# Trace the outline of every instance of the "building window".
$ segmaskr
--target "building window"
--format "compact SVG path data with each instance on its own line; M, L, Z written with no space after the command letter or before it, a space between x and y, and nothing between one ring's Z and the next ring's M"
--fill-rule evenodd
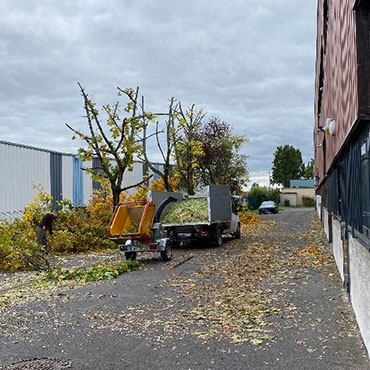
M362 197L363 191L362 178L366 179L362 174L361 146L359 141L353 143L348 147L348 151L342 159L339 165L339 188L338 190L340 202L339 206L341 219L348 226L360 233L363 233L363 215L362 208L363 210Z
M354 9L369 9L370 5L369 6L368 0L355 0Z

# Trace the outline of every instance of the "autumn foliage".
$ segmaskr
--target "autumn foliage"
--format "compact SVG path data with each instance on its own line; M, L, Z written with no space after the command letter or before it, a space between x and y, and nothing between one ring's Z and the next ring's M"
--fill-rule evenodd
M112 215L113 199L108 182L102 181L100 189L94 191L86 208L74 208L69 200L58 202L61 209L59 216L53 223L53 236L48 235L49 250L53 253L77 253L95 250L104 250L117 248L116 244L110 241L107 237L106 228ZM43 187L37 186L38 191L33 200L25 209L22 217L11 222L7 221L0 222L0 271L12 271L33 269L35 267L30 262L33 256L41 252L41 248L36 244L36 228L44 214L52 211L52 197ZM129 201L145 200L149 190L165 191L163 180L159 179L152 182L151 186L140 186L135 194L121 193L120 202ZM179 182L178 178L170 178L173 189L178 187Z

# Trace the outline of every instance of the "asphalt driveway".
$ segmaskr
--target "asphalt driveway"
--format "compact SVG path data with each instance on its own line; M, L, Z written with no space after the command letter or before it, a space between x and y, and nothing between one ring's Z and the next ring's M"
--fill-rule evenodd
M19 273L17 285L6 273L0 276L0 293L4 303L0 307L0 370L23 360L47 358L64 360L73 369L244 369L300 369L360 370L370 369L366 352L357 328L350 305L343 290L328 246L312 209L286 209L278 214L261 216L265 223L255 223L243 228L241 240L227 240L221 250L204 246L175 249L174 260L167 263L147 255L140 257L145 269L124 274L117 279L86 284L69 284L49 286L41 282L35 286L38 276ZM174 270L169 267L191 255L192 259ZM31 281L34 287L32 291L26 288ZM53 369L51 362L42 369Z

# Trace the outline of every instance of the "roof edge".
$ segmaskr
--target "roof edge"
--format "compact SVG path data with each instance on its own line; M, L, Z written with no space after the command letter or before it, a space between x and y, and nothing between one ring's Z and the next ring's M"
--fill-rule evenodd
M59 154L67 156L76 156L76 154L61 152L47 149L29 145L16 143L2 140L0 140L0 144L8 145L18 147L40 151L50 153Z

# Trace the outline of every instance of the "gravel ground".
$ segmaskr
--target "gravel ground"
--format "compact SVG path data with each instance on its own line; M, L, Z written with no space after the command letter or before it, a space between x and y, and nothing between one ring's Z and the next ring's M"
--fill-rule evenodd
M174 251L174 259L166 264L154 255L144 255L139 258L145 269L124 274L117 279L93 283L69 282L59 285L45 283L37 273L0 274L0 369L11 369L10 365L28 359L59 359L71 365L72 369L241 369L359 369L370 369L366 352L357 328L350 305L342 288L330 251L316 220L315 212L310 209L286 209L278 214L262 216L266 223L244 227L241 240L227 240L222 250L204 246L181 248ZM104 261L117 262L123 260L120 251L105 255L75 256L65 259L54 259L53 263L71 267L81 267ZM170 266L192 254L193 259L171 271ZM319 244L321 254L313 254Z

